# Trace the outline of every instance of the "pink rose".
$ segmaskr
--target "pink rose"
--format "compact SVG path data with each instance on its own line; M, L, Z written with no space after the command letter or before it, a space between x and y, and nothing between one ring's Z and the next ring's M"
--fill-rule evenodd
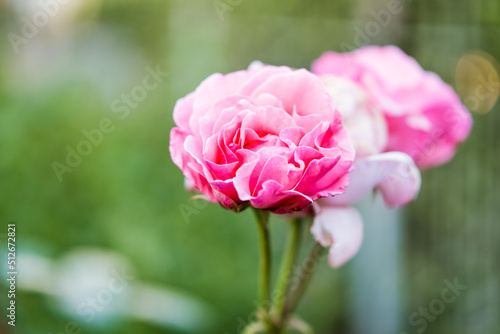
M369 95L371 100L378 105L383 112L387 122L389 133L388 144L384 151L400 151L409 154L420 168L426 168L442 164L451 159L458 144L466 139L472 126L472 121L469 113L451 87L445 83L434 73L424 71L417 62L395 46L378 47L373 45L345 54L330 52L325 53L312 64L312 71L319 75L329 74L339 76L353 81L363 87Z
M248 70L231 73L226 75L214 74L201 83L196 90L178 101L174 110L174 120L177 126L171 130L170 150L173 161L183 172L188 182L201 192L212 202L217 202L225 208L239 211L249 205L279 213L286 213L302 209L320 197L342 194L349 181L348 173L354 158L354 151L347 134L341 123L341 115L332 106L331 98L318 78L304 69L294 71L286 67L263 66Z

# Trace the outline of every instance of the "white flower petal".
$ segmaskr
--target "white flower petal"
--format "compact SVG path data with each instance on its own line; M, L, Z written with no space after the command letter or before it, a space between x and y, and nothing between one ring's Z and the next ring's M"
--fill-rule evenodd
M330 265L335 268L339 267L351 259L358 251L361 245L363 237L363 228L362 219L359 213L355 208L349 207L342 207L326 206L319 209L314 218L314 222L311 228L311 232L316 240L324 247L331 246L329 252L328 260Z
M354 165L354 169L350 174L350 183L346 189L345 193L334 197L320 200L320 201L329 203L329 205L347 205L355 202L374 189L380 190L386 205L393 207L400 207L406 205L418 195L421 183L421 179L420 172L410 156L401 152L389 152L371 156L365 159L356 161Z

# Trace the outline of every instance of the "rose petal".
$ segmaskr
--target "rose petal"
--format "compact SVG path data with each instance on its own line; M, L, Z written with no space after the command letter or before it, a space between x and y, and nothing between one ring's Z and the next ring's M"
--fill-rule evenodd
M419 170L413 161L407 154L399 152L389 152L371 156L362 160L356 161L354 165L354 169L350 174L351 183L347 187L345 193L332 198L322 199L333 205L347 205L355 202L372 190L376 189L380 191L387 205L393 207L399 207L405 205L416 197L419 191L421 183L421 179Z
M302 69L293 72L275 75L270 78L255 90L251 96L254 98L264 93L272 94L281 101L288 114L292 115L294 110L300 115L307 115L311 114L313 109L317 113L322 113L323 119L329 121L333 121L333 109L331 105L331 98L326 92L321 80L306 70Z
M251 205L256 208L266 208L271 210L272 212L281 214L303 209L313 201L311 198L299 192L291 190L283 190L284 186L273 180L268 180L262 184L262 188L256 196L250 200Z
M358 211L354 208L350 207L320 206L319 210L315 215L313 224L311 228L311 232L316 240L324 247L331 246L329 252L328 260L330 265L335 268L339 267L351 259L360 249L363 238L363 226L362 219Z

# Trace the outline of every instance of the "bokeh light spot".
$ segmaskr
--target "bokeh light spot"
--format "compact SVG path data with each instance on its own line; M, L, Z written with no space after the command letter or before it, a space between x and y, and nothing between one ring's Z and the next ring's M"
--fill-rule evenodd
M470 110L479 113L484 114L488 112L493 108L499 97L499 83L498 64L494 57L487 53L479 51L470 51L463 55L459 60L457 64L456 73L455 77L457 90L465 104Z

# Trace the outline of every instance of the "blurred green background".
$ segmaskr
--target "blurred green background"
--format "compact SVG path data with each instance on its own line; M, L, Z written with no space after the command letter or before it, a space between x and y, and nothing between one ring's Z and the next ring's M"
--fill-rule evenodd
M271 64L310 68L310 63L326 50L342 51L363 44L396 44L455 87L473 112L475 125L471 135L450 164L424 173L420 197L406 209L400 225L396 287L399 304L383 311L397 314L396 333L418 333L423 327L410 324L409 316L439 297L446 280L457 279L468 288L426 326L425 333L491 334L500 332L500 205L500 147L497 61L500 57L500 0L401 0L402 12L378 23L376 14L389 8L391 1L376 0L338 1L191 0L60 0L45 24L40 4L52 1L1 0L0 5L0 113L0 196L2 284L0 333L142 333L237 333L251 318L257 291L258 245L256 228L249 210L237 215L210 204L189 201L190 195L184 190L182 174L169 158L168 145L174 101L192 91L210 73L240 70L256 59ZM356 275L356 260L335 271L323 261L298 313L320 333L375 333L389 321L380 315L361 332L358 320L365 316L353 301L353 279ZM7 223L16 222L19 275L16 294L16 328L7 325L6 242ZM68 148L75 150L86 138L82 131L97 129L105 118L113 124L86 156L58 178L53 162L65 164ZM115 101L139 86L152 68L169 74L126 114L117 111ZM131 272L134 276L118 294L105 292L111 270ZM278 258L286 235L284 220L272 218L274 256ZM384 272L376 271L361 280L370 301L370 282L385 280ZM101 297L93 318L80 306L90 297ZM39 27L25 28L37 16ZM374 266L388 259L372 256ZM493 83L483 88L481 77ZM313 243L305 233L306 249Z

